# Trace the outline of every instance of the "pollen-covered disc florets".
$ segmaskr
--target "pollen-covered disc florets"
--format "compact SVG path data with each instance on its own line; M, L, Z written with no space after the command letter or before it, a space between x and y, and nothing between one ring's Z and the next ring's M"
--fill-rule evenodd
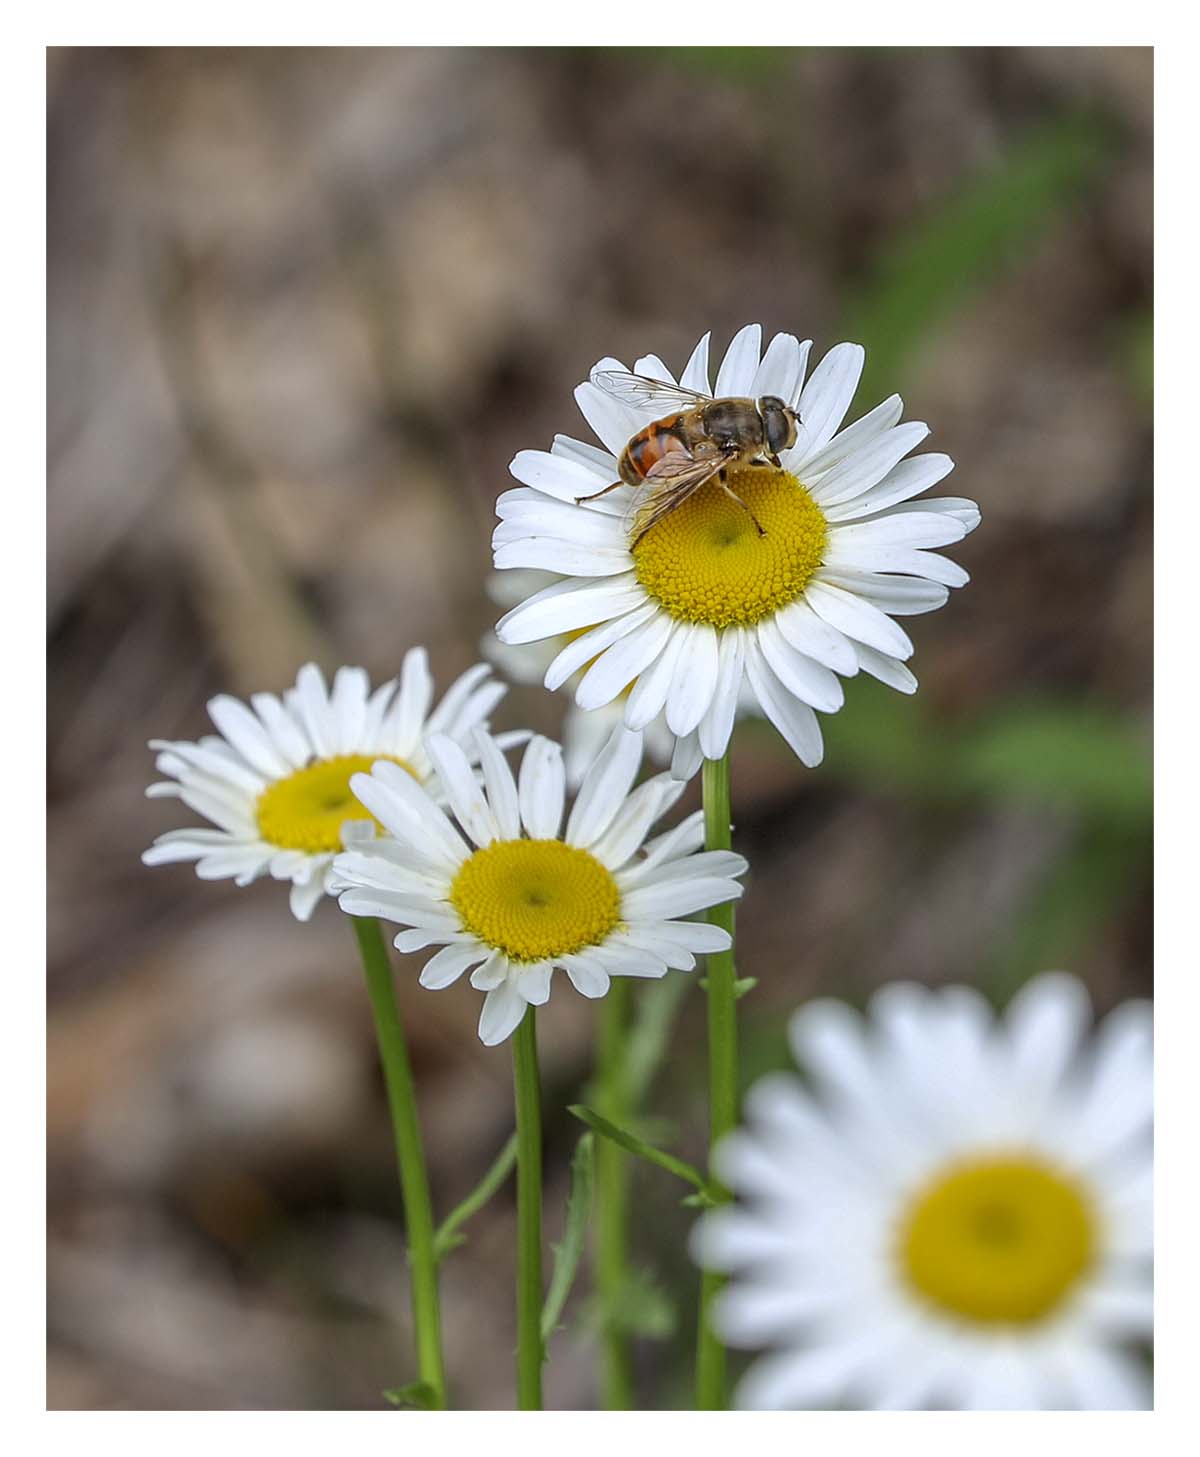
M637 578L649 595L677 620L723 628L733 625L751 626L798 599L820 565L828 529L823 513L793 474L768 466L748 466L728 472L729 485L753 513L753 517L714 482L708 483L652 528L632 550Z
M565 774L560 746L537 736L530 741L516 780L495 741L480 730L473 739L484 781L481 788L463 750L447 739L431 738L428 748L456 824L411 777L383 763L351 780L353 791L393 838L350 848L335 860L343 910L355 915L378 915L404 926L394 942L404 952L439 946L420 972L422 985L441 989L469 971L472 985L485 992L479 1035L490 1046L508 1037L531 1006L548 1000L554 970L563 971L581 995L604 996L613 976L660 977L670 968L693 969L697 956L729 947L725 930L682 918L739 895L745 860L729 852L704 852L702 815L697 813L647 846L648 829L677 801L684 785L665 773L633 787L641 763L641 736L618 725L585 777L564 826Z
M620 922L620 895L613 874L589 852L551 839L498 841L475 851L462 865L451 884L450 899L467 930L520 965L579 952L601 943Z

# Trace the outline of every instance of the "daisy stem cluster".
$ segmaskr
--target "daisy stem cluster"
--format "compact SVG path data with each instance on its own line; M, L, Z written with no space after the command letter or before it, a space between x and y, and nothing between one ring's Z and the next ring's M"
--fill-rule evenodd
M628 1155L608 1138L599 1139L596 1150L597 1191L596 1284L602 1310L603 1400L607 1410L627 1410L633 1402L632 1370L628 1338L621 1319L621 1304L627 1286L629 1173ZM598 1055L598 1111L618 1125L625 1126L630 1112L625 1071L625 1051L629 1031L630 983L619 979L614 982L600 1012Z
M428 1405L436 1410L447 1408L445 1372L442 1345L433 1213L415 1098L415 1088L386 945L376 918L351 917L360 951L379 1044L393 1128L406 1221L412 1308L420 1381L428 1387Z
M516 1301L517 1311L517 1389L519 1410L542 1410L542 1371L544 1348L541 1325L543 1297L542 1232L542 1133L535 1009L531 1006L512 1036L515 1109L518 1145L517 1164L517 1202L518 1236Z
M707 972L710 1120L710 1174L712 1149L736 1126L738 1106L736 984L732 939L734 932L734 907L732 901L710 908L707 919L730 934L731 949L708 955ZM712 1327L712 1307L723 1280L708 1270L702 1275L696 1367L697 1409L718 1411L726 1407L726 1372L725 1349ZM732 842L729 752L717 760L704 759L702 778L706 850L730 850Z

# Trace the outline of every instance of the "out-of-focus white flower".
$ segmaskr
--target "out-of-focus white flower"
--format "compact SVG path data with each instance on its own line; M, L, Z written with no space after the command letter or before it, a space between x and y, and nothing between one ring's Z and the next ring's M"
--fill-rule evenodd
M1109 1409L1149 1405L1146 1365L1129 1347L1150 1335L1152 1316L1151 1018L1148 1004L1131 1001L1112 1011L1089 1041L1090 1002L1082 983L1066 974L1047 974L1027 985L999 1020L976 990L891 984L874 995L865 1019L838 1002L816 1001L796 1014L790 1027L793 1052L815 1086L783 1073L762 1079L747 1099L748 1125L718 1146L716 1168L740 1202L699 1222L691 1246L701 1263L733 1274L716 1308L716 1327L729 1343L772 1350L752 1364L737 1393L744 1408Z

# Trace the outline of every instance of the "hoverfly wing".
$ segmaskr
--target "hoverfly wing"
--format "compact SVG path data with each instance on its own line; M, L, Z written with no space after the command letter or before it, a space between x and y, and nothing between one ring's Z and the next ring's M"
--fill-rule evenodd
M626 514L625 521L630 532L631 546L635 546L648 531L721 471L728 461L721 454L698 457L676 450L661 457L646 475L643 488L635 498Z
M660 407L677 410L694 408L698 403L707 403L710 397L668 382L641 376L622 370L594 369L590 377L591 383L613 399L635 408Z

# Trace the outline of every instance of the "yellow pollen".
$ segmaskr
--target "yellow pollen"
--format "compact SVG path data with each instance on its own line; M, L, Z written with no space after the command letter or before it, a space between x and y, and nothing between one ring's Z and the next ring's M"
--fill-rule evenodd
M259 831L265 841L284 848L316 853L341 850L340 826L348 820L374 820L353 794L348 780L357 772L369 772L373 763L385 758L397 764L416 777L412 767L403 760L384 754L350 754L317 761L270 785L259 797L256 808Z
M649 594L677 619L722 628L735 624L753 625L799 597L821 563L829 531L825 516L793 474L767 466L738 466L727 471L728 485L749 507L766 533L761 537L749 515L713 481L705 485L650 530L632 551L638 578Z
M978 1324L1022 1326L1034 1324L1052 1313L1090 1267L1095 1253L1096 1232L1093 1214L1083 1190L1057 1170L1032 1157L1017 1155L965 1161L950 1166L918 1193L898 1232L897 1255L906 1283L920 1295L945 1312Z
M451 886L449 898L467 928L483 942L519 962L532 962L576 952L602 941L620 922L620 897L613 875L591 853L556 840L522 840L499 841L478 850L461 866Z

